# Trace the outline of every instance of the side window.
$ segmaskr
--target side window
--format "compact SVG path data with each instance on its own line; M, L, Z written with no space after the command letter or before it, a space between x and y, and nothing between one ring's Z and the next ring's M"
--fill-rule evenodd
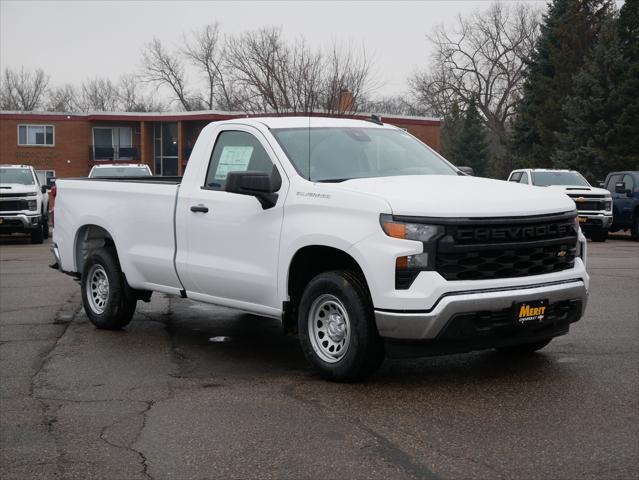
M521 177L519 181L519 182L523 184L527 184L529 183L528 178L528 174L527 172L523 172Z
M608 182L606 186L606 189L613 193L615 192L615 184L620 181L621 181L622 177L622 175L612 175L608 180Z
M516 172L512 174L509 180L509 181L514 182L519 182L520 178L521 178L522 172Z
M273 169L273 163L259 141L251 134L240 131L223 131L218 136L210 159L204 187L212 189L221 190L225 189L226 178L229 172L240 171L254 171L266 173L271 173Z
M624 182L626 191L627 190L634 191L634 182L631 176L627 174L624 176L622 181Z

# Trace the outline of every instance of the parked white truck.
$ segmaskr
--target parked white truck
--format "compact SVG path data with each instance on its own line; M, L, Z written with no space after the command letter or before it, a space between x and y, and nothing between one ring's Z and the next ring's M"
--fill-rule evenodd
M0 165L0 234L8 234L21 233L30 235L32 243L39 244L43 243L43 239L49 238L48 207L48 186L41 184L33 168L28 165Z
M493 348L515 353L538 350L580 318L586 306L589 277L585 269L586 243L580 232L574 202L561 192L465 175L424 144L397 127L358 120L322 118L245 118L212 123L201 131L183 178L97 179L59 180L53 250L57 268L80 278L85 312L97 328L116 329L129 324L139 299L149 301L152 292L161 292L281 319L285 332L297 332L306 358L325 378L346 381L362 378L376 370L386 355L430 355Z

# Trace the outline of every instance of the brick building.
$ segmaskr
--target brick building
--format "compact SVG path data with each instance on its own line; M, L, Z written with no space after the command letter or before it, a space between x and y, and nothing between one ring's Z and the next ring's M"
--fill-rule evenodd
M83 114L69 113L34 113L1 111L0 116L0 164L25 164L34 166L44 184L48 177L63 177L86 176L93 165L104 163L146 163L156 175L181 175L188 161L191 151L199 133L209 122L246 116L233 112L126 113L104 112ZM421 117L406 117L389 115L383 117L384 122L403 128L436 150L440 150L440 120ZM352 118L369 118L369 115L356 115Z

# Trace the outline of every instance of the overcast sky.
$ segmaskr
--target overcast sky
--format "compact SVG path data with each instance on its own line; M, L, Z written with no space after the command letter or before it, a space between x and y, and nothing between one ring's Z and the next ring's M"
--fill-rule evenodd
M43 68L51 77L51 85L67 83L79 84L86 77L106 76L115 80L122 74L135 72L139 69L141 47L155 35L167 44L177 44L184 32L218 21L225 33L235 33L264 26L281 26L286 36L292 38L302 35L314 46L330 45L334 41L352 43L355 47L364 44L368 53L373 57L376 77L381 85L376 92L381 95L399 93L406 89L406 78L419 66L427 63L429 51L425 36L435 25L453 23L458 14L486 8L491 1L468 1L374 2L368 1L340 2L318 1L314 2L236 1L223 2L207 1L24 1L0 0L0 67L13 67ZM545 8L545 0L523 2Z

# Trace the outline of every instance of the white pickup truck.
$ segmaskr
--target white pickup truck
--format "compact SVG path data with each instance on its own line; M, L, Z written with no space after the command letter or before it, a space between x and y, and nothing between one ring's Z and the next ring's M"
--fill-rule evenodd
M385 356L430 355L494 348L513 353L537 351L580 319L586 306L589 277L585 268L586 244L578 225L574 202L561 192L465 175L420 141L397 127L360 120L308 117L240 119L211 123L200 133L183 178L152 177L136 179L59 179L53 250L57 268L80 278L85 312L97 328L116 329L129 324L139 299L149 301L152 292L161 292L281 319L285 331L298 333L306 359L326 378L345 382L365 377L377 369Z
M32 244L42 244L44 239L49 238L48 208L48 194L49 186L41 185L37 175L32 166L26 165L0 165L0 234L22 233L30 235Z

